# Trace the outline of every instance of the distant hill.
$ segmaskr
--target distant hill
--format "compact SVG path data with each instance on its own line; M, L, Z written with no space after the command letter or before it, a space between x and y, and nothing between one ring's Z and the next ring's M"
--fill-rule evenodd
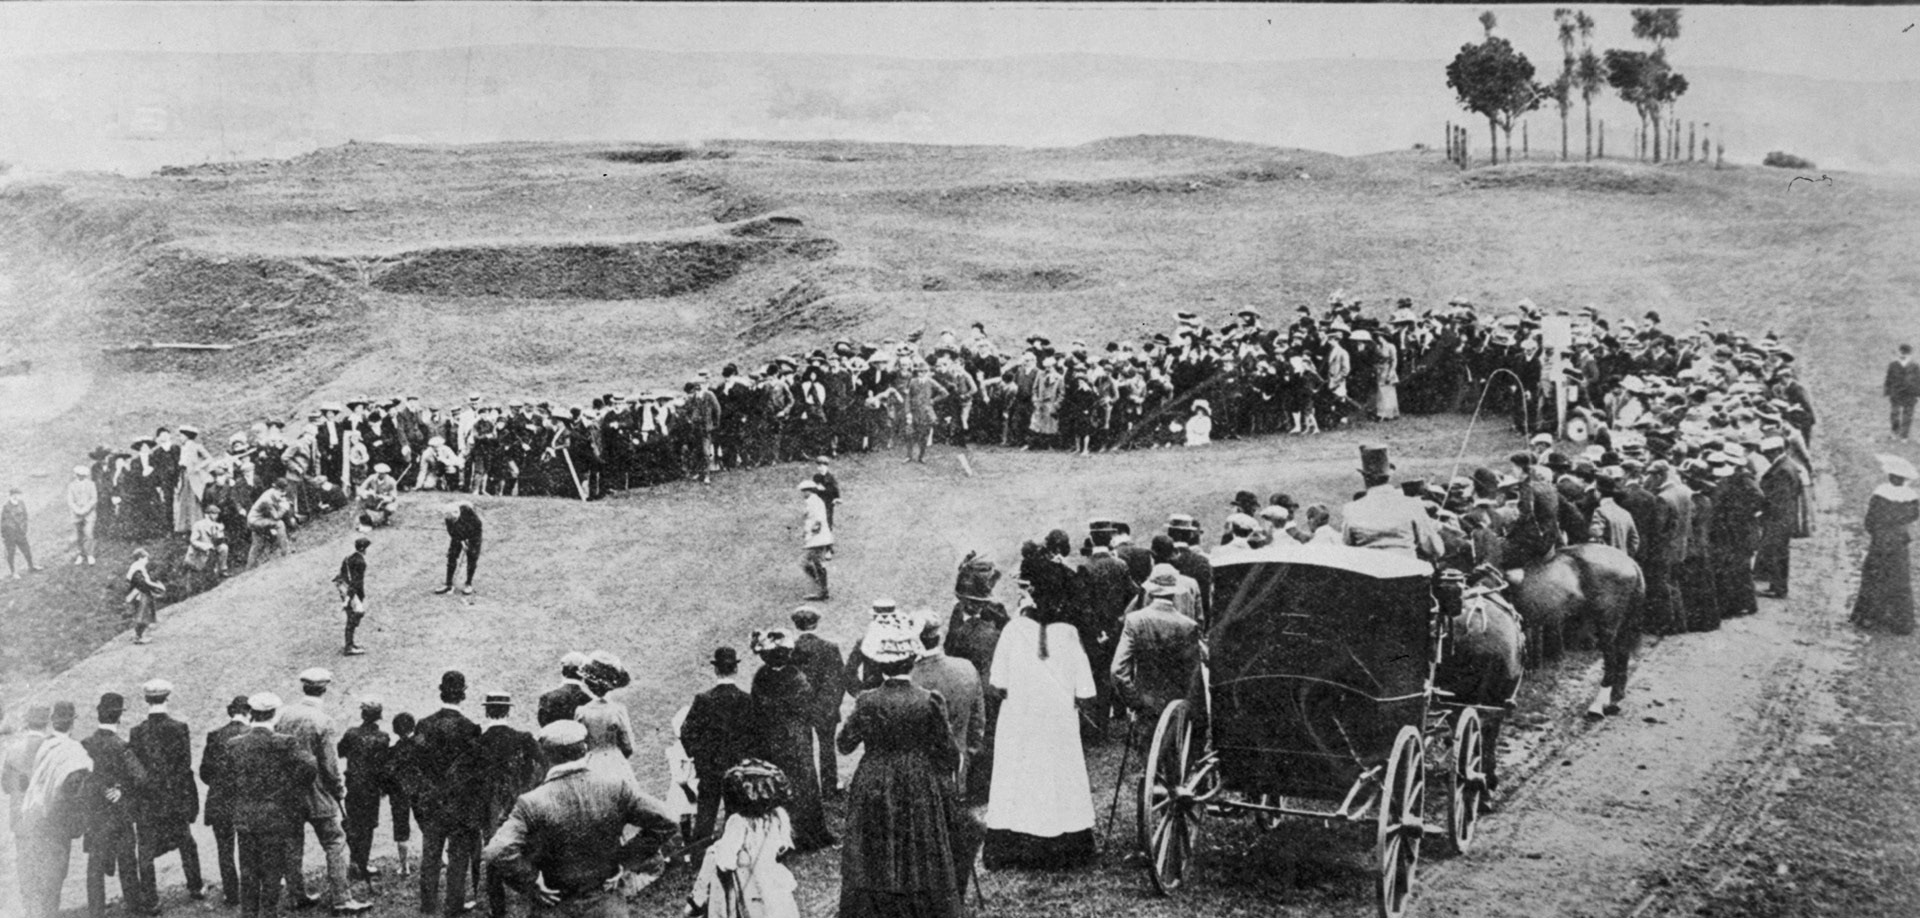
M386 54L301 54L77 53L0 60L0 159L34 170L79 168L145 172L167 164L288 156L352 139L452 143L509 140L823 139L1049 146L1131 134L1190 134L1356 155L1439 141L1443 122L1464 120L1443 83L1443 61L1338 60L1258 63L1207 63L1080 55L1047 55L985 60L931 61L853 56L679 53L518 45ZM1689 69L1678 56L1694 87L1679 107L1681 118L1714 123L1733 160L1756 163L1770 149L1790 150L1830 169L1920 172L1920 87L1910 83L1852 83L1710 68ZM1609 150L1625 152L1633 125L1629 109L1609 97L1595 112L1608 122ZM1557 115L1535 114L1530 127L1535 152L1558 149ZM1485 130L1475 123L1474 149L1484 154Z

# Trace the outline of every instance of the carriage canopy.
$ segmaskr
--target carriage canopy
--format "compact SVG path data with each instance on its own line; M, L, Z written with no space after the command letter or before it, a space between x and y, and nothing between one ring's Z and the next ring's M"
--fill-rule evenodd
M1226 781L1242 792L1339 799L1363 770L1385 759L1401 726L1423 724L1433 652L1431 566L1411 556L1382 550L1280 543L1215 559L1216 615L1209 632L1210 699L1195 699L1197 711L1210 711L1213 740Z

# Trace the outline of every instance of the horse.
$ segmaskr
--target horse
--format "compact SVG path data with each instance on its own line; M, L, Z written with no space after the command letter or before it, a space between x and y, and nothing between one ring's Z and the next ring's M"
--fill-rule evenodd
M1638 564L1625 552L1602 543L1567 546L1524 568L1524 574L1508 591L1528 634L1529 663L1559 655L1566 631L1591 635L1603 658L1603 682L1586 714L1592 720L1619 713L1625 695L1630 659L1638 644L1646 593L1645 578Z
M1499 584L1462 589L1463 577L1445 574L1436 592L1447 623L1447 650L1435 673L1435 685L1455 702L1473 705L1482 711L1484 735L1482 763L1489 790L1497 790L1498 735L1514 702L1525 671L1522 659L1523 631L1519 614L1501 594Z

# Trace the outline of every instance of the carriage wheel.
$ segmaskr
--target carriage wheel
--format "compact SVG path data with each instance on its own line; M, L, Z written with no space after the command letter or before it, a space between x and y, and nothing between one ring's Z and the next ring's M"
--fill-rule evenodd
M1484 749L1484 733L1478 712L1470 707L1461 711L1453 730L1452 760L1448 765L1448 833L1454 853L1465 854L1473 845L1480 811L1487 794L1483 755Z
M1418 728L1410 725L1402 728L1394 744L1382 782L1380 804L1377 817L1378 902L1380 918L1403 918L1414 886L1423 827L1422 817L1425 787L1423 738Z
M1155 730L1145 761L1138 813L1140 845L1147 857L1149 877L1158 892L1169 896L1186 882L1201 806L1193 793L1183 788L1200 755L1186 700L1176 700L1166 707Z

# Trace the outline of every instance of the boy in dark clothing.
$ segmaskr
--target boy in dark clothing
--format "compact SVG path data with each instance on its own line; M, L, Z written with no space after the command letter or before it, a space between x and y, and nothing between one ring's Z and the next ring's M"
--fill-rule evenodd
M379 876L381 871L368 865L373 834L378 824L380 802L389 785L388 766L392 738L381 726L383 703L375 697L361 700L361 723L342 734L336 750L345 770L345 832L350 855L349 877L361 879ZM396 837L401 836L405 829L396 819Z
M365 614L365 597L366 553L371 543L369 538L363 536L355 539L353 553L345 557L333 582L341 597L346 620L344 635L343 656L354 656L364 654L365 650L357 645L355 638L357 628Z
M414 734L417 721L413 714L403 712L393 717L392 724L394 739L387 758L384 773L384 789L388 798L392 831L402 876L412 873L409 845L413 818L413 799L398 777L408 772L412 758L418 754L418 741Z

